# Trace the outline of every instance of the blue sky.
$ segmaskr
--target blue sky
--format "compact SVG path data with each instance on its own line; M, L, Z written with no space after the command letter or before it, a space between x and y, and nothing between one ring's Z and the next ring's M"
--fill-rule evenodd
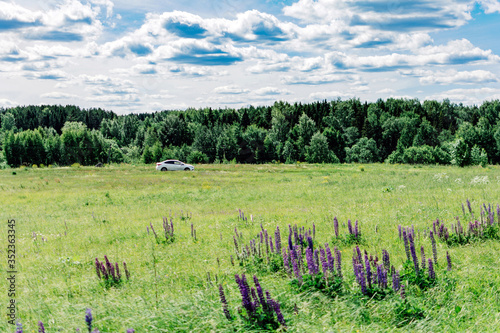
M276 100L295 102L356 98L366 101L389 98L450 99L453 103L480 104L485 100L500 99L500 43L497 35L500 28L500 2L496 0L469 1L463 0L296 0L246 0L136 1L88 0L44 1L0 1L0 107L31 104L75 104L84 107L101 107L121 114L193 107L238 107L250 105L270 105Z

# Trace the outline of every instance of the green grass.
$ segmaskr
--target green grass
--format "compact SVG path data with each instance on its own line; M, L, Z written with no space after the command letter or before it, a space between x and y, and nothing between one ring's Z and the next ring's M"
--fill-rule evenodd
M422 234L437 217L450 225L458 215L465 222L460 205L469 198L478 217L481 203L500 204L500 170L498 166L466 168L375 164L361 165L198 165L195 172L156 172L153 166L125 166L0 170L2 250L1 269L6 272L7 219L16 219L17 291L18 315L27 333L36 331L38 320L43 321L48 332L74 332L76 327L85 328L85 308L92 308L94 326L102 332L125 332L128 327L140 332L247 332L243 320L226 321L218 296L218 283L223 283L233 316L242 302L233 275L245 273L240 267L230 265L230 255L234 254L233 236L235 226L242 233L246 243L260 231L260 223L272 233L278 224L286 242L288 224L310 227L316 225L316 238L319 243L331 242L334 237L332 218L337 215L342 233L346 232L347 219L359 221L365 243L359 247L381 257L381 249L387 249L397 269L401 268L405 256L404 247L398 236L397 225L414 226L421 236L416 239L417 246L424 245L427 256L431 258L431 244ZM281 273L259 275L260 284L280 303L290 332L377 331L491 332L500 331L500 277L498 273L500 248L499 241L489 241L451 248L438 241L438 285L424 292L410 288L407 292L409 300L424 311L425 317L398 328L394 310L400 299L395 295L379 301L362 298L354 281L351 262L353 245L341 245L346 293L333 299L318 292L298 293ZM96 257L102 260L105 254L113 261L126 261L132 277L118 288L106 288L98 281L93 264ZM163 216L173 216L176 238L174 244L156 244L152 235L147 235L146 228L151 222L160 231ZM2 313L0 332L14 332ZM446 274L446 250L451 254L454 269ZM9 301L5 287L0 296L0 303L4 310ZM238 221L238 208L249 218L247 222ZM192 213L192 219L180 220L181 211ZM197 242L191 236L191 222L197 230Z

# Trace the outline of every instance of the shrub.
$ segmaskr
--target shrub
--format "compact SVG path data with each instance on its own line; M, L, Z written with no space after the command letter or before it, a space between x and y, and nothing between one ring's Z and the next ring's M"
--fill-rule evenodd
M379 150L374 139L370 138L363 137L354 145L350 148L346 147L345 149L346 153L346 163L371 163L379 161Z
M187 157L187 163L193 164L197 164L208 163L209 161L209 159L207 155L206 154L196 150L193 150Z

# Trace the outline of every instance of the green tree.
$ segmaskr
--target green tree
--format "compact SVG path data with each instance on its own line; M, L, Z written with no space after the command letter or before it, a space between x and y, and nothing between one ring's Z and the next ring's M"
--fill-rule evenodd
M363 137L354 145L350 148L346 147L346 161L349 163L357 162L358 163L370 163L378 161L379 151L376 144L375 140Z
M310 163L339 163L338 159L333 152L328 149L328 143L327 139L323 134L318 131L312 137L309 144L306 149L306 161Z

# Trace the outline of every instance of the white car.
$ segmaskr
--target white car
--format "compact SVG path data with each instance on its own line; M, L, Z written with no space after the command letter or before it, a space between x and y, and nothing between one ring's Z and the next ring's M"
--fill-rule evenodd
M161 171L177 171L179 170L192 171L194 170L194 166L189 164L186 164L180 161L176 160L165 160L165 161L157 163L156 164L156 170Z

